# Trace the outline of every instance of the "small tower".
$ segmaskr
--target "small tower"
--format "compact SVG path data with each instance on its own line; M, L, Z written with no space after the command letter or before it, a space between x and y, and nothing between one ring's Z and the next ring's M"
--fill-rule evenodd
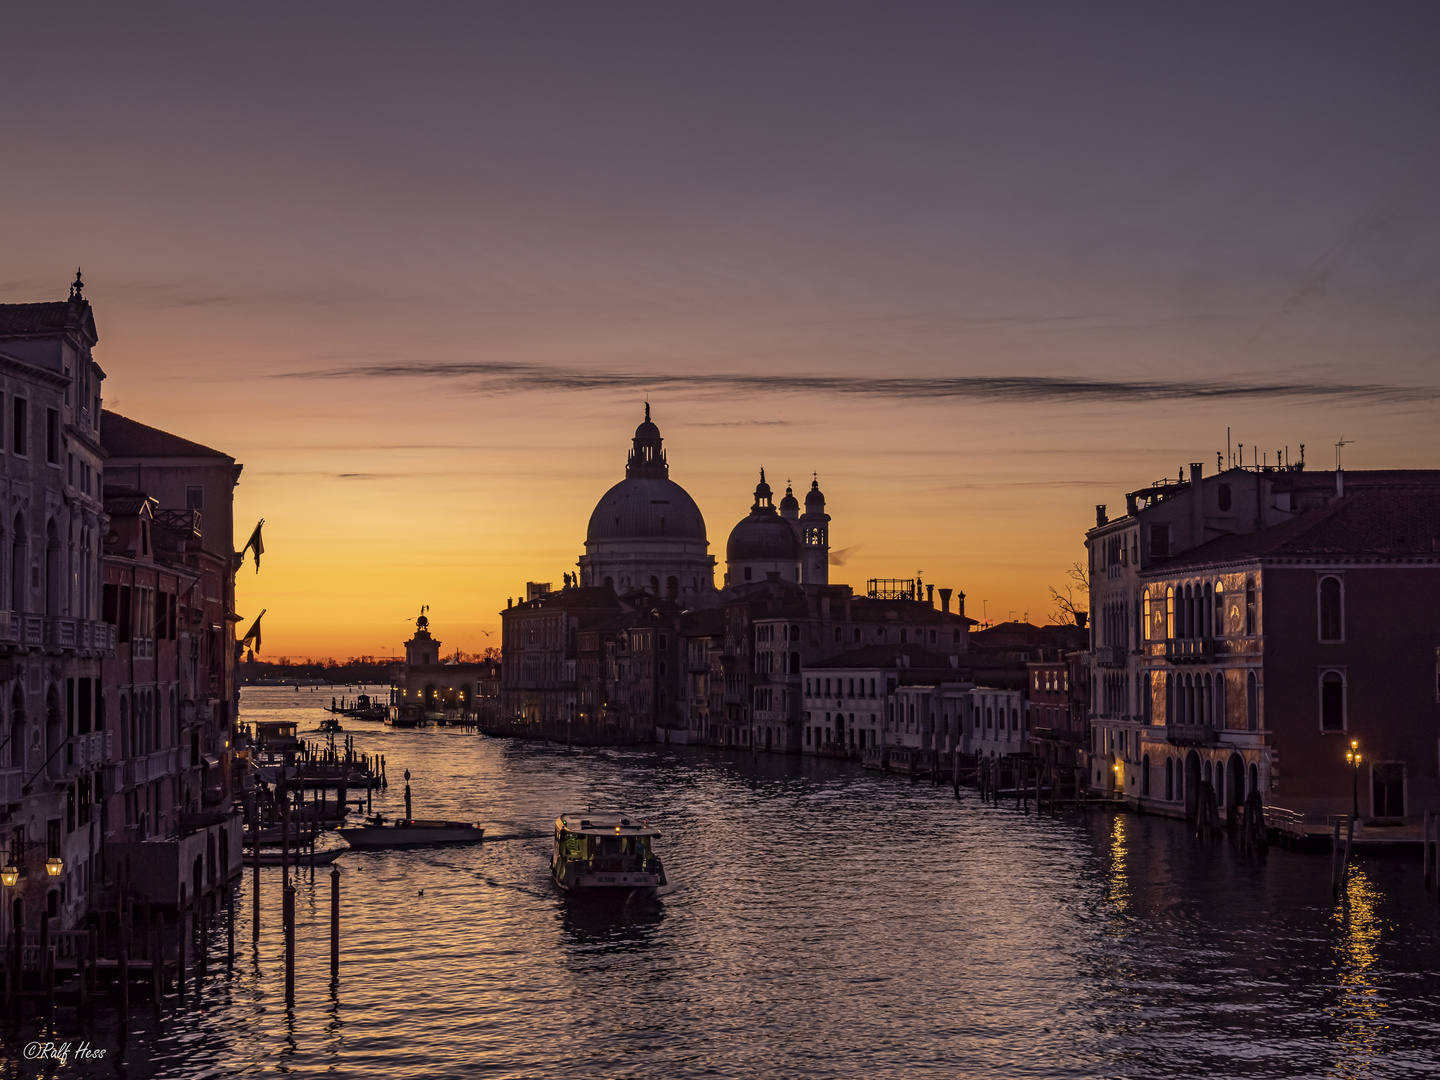
M805 499L805 512L798 520L801 529L802 545L801 580L803 584L828 584L828 567L829 551L828 528L830 517L825 511L825 499L818 486L818 475L812 482L812 486Z
M659 429L651 420L649 403L645 402L644 421L637 427L626 467L626 478L645 477L668 478L668 466Z
M428 629L428 617L423 613L429 609L427 605L422 608L416 624L416 631L413 637L405 643L406 655L407 666L425 666L439 663L441 642L432 637Z
M794 494L788 479L785 494L780 503L779 508L780 516L792 525L798 540L800 536L798 522L800 514L799 503Z

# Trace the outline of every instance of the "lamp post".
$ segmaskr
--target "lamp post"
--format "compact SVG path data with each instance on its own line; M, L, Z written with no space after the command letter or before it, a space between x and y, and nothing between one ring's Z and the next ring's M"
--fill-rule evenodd
M1358 749L1358 740L1352 740L1349 749L1346 754L1347 763L1351 764L1352 772L1352 817L1358 821L1358 772L1361 762L1362 756Z

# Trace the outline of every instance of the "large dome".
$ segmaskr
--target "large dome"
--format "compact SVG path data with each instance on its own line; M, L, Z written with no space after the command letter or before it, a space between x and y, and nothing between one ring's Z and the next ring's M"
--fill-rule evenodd
M681 486L665 477L632 475L616 484L601 497L590 519L587 534L587 542L624 539L670 538L706 541L706 531L702 514L695 502Z

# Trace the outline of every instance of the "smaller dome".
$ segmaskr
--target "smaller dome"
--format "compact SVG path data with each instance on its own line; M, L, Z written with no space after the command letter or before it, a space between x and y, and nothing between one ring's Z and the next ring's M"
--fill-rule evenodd
M793 528L771 510L768 514L752 514L738 523L729 536L726 551L727 562L733 566L749 562L793 561L799 559L799 546Z
M793 493L793 489L787 481L786 492L780 503L779 509L782 517L789 519L794 519L799 517L799 503Z
M812 486L805 499L805 506L807 513L824 513L825 498L818 486L818 478L812 481Z

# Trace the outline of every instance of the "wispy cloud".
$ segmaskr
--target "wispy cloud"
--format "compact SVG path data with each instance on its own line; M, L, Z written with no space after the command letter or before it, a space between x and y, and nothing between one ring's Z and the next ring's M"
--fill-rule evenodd
M507 362L418 362L352 365L277 374L278 378L325 380L366 379L474 380L481 392L629 390L686 390L703 393L801 393L903 400L953 398L992 401L1045 402L1135 402L1206 399L1335 399L1366 403L1430 401L1440 399L1440 387L1363 383L1319 383L1297 380L1264 382L1235 379L1157 381L1038 376L959 376L877 377L838 375L654 372L573 369Z

